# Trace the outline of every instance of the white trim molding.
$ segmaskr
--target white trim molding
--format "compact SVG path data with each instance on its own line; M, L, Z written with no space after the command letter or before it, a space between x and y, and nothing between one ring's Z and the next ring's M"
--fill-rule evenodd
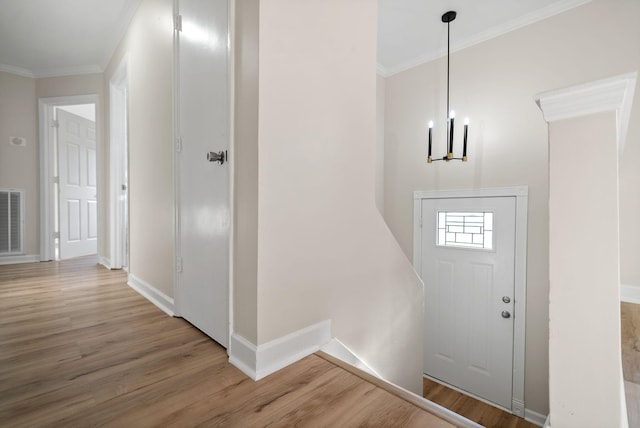
M548 416L534 411L529 409L526 409L524 419L541 427L543 427L548 419Z
M414 191L413 264L421 278L420 265L419 261L423 258L420 243L420 224L422 216L422 199L457 198L506 197L514 197L516 201L516 216L514 272L514 313L523 315L514 317L513 366L511 413L524 418L526 414L524 395L526 336L526 298L527 276L527 242L528 208L528 186L506 187L458 190L424 191Z
M542 111L545 121L550 122L583 116L612 110L616 110L617 134L618 152L620 157L623 153L630 117L637 76L637 72L630 72L622 75L552 91L545 92L536 96L535 100Z
M52 261L55 257L54 242L55 220L54 210L56 197L54 189L54 167L56 154L54 149L55 133L55 128L51 126L54 116L54 107L66 105L83 104L95 104L97 138L96 142L98 159L97 166L97 173L98 183L97 194L98 204L102 203L102 187L100 179L101 174L102 144L102 115L99 95L94 94L67 96L43 98L38 98L39 118L39 143L40 185L40 261ZM99 233L97 247L101 249L101 242L103 238L100 233L102 229L102 220L99 209L98 214L98 229Z
M40 262L40 255L31 255L16 255L0 256L0 265L19 264Z
M625 284L621 284L620 289L620 300L624 302L640 304L640 286L631 285Z
M229 351L229 362L255 381L259 380L317 351L331 340L331 323L329 319L302 329L282 337L257 346L235 332L231 336Z
M129 274L127 284L136 291L160 309L170 316L174 316L174 303L173 299L148 283L138 278L134 274Z
M110 259L107 258L103 256L99 256L98 261L98 263L107 269L111 270L112 269Z

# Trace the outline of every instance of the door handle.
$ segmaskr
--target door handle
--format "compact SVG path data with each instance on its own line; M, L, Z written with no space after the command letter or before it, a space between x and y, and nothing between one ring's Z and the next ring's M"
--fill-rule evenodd
M511 315L509 311L502 311L501 316L506 319L511 317Z
M220 165L224 164L225 161L227 157L226 155L226 151L222 151L218 152L208 152L207 155L207 160L210 162L219 162Z

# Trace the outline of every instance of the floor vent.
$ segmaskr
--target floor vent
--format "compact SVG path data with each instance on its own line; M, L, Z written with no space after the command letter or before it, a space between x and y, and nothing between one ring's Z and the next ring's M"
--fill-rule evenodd
M23 209L24 193L22 190L8 189L0 189L0 255L21 254L23 247Z

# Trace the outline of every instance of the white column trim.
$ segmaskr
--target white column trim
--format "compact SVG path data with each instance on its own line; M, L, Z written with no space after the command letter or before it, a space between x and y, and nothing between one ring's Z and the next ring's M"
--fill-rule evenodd
M612 110L616 111L618 153L620 157L623 153L637 78L637 72L632 72L609 78L538 94L534 99L542 111L545 121L550 122L583 116Z

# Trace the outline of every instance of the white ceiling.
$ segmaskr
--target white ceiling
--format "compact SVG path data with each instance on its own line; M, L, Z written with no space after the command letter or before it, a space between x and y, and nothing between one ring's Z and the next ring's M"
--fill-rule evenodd
M98 72L103 70L123 35L141 0L0 0L0 70L32 77L41 77Z
M450 24L451 32L451 51L461 49L549 17L592 0L406 0L378 0L379 7L378 26L378 71L384 75L392 74L445 55L447 43L447 25L440 20L444 12L451 10L457 11L457 18Z
M0 0L0 71L7 71L33 77L41 77L98 72L103 70L122 36L141 0ZM446 54L446 24L441 23L441 15L448 10L458 11L458 17L451 25L451 37L452 51L468 46L556 14L591 0L379 0L378 71L384 75L392 74Z

